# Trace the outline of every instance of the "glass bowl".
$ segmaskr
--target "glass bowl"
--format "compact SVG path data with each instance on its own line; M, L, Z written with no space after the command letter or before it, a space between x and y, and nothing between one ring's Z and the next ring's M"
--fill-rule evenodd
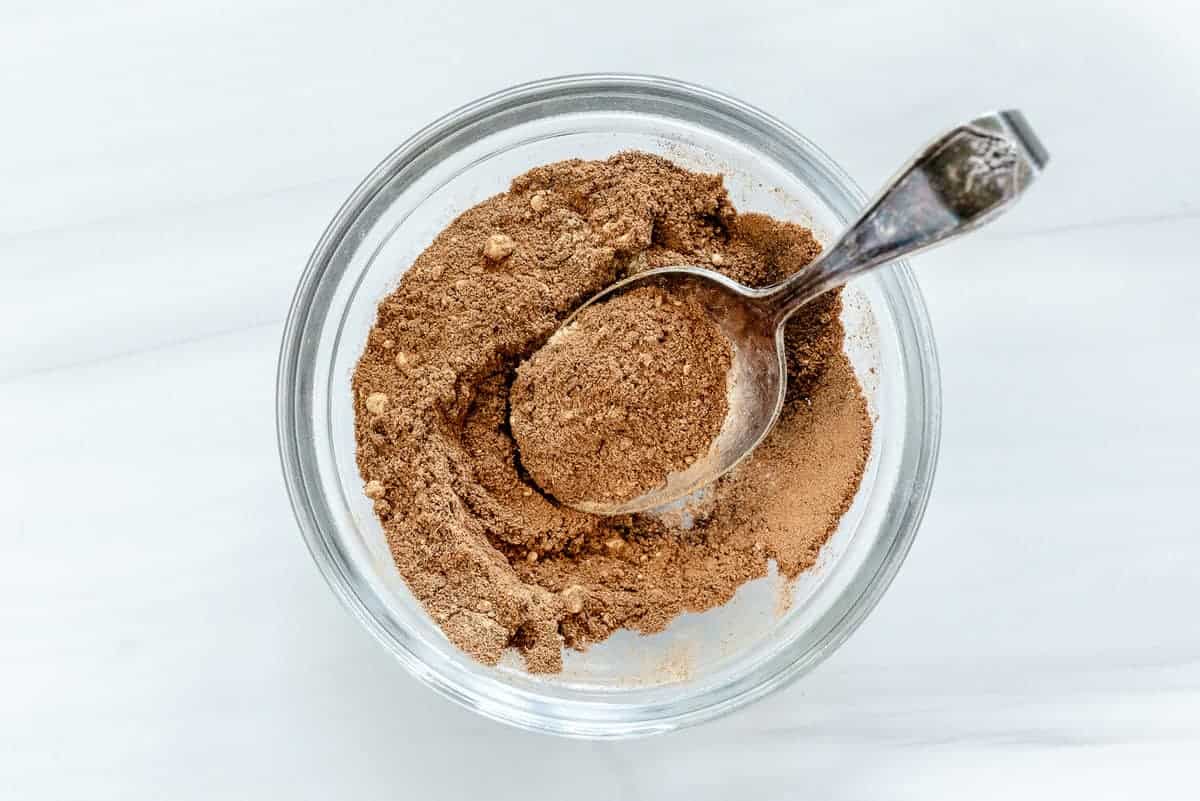
M277 390L278 437L287 488L304 539L327 582L351 611L416 677L446 696L488 717L528 729L580 737L622 737L656 733L711 719L764 696L811 669L840 646L880 598L911 545L930 491L940 432L940 392L936 355L923 300L907 266L901 263L856 280L845 292L846 347L875 417L875 436L867 470L851 510L823 549L816 566L789 585L772 576L746 584L729 604L704 613L682 615L663 633L650 636L621 632L584 653L568 652L561 675L528 675L515 656L494 668L479 665L449 643L408 590L394 565L355 465L350 377L381 299L439 230L464 209L507 188L510 179L536 165L572 157L599 159L628 148L658 153L688 168L722 173L736 207L805 223L826 243L854 216L866 198L845 173L803 136L753 107L706 89L663 78L623 75L583 75L540 81L499 92L454 111L414 135L368 175L329 224L300 279L283 335Z

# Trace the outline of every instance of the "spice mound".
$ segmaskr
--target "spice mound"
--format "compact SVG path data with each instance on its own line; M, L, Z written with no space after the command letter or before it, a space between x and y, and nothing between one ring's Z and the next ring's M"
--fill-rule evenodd
M690 297L675 297L658 286L644 286L583 309L569 327L558 332L519 369L511 393L511 426L522 464L539 486L568 506L594 501L611 505L627 502L663 484L670 473L683 470L706 455L721 428L728 409L727 379L732 357L731 345L700 302Z
M542 490L532 473L564 495L587 476L568 470L577 444L560 437L564 423L543 416L569 409L592 415L604 399L578 395L578 404L520 410L525 382L538 394L539 358L522 368L574 310L603 288L631 274L656 267L704 263L747 285L766 286L805 266L821 249L804 227L734 210L720 176L687 171L660 157L630 151L602 161L571 160L538 167L514 179L508 190L465 211L433 239L383 300L352 379L358 467L397 566L415 596L453 644L481 662L495 665L510 648L519 652L531 672L560 671L565 649L585 650L623 628L653 634L685 611L702 611L727 602L744 582L764 576L771 559L788 579L809 568L855 496L869 455L872 425L862 392L842 349L841 294L830 292L796 313L786 328L788 396L778 425L748 459L712 486L688 525L643 514L603 517L576 511ZM654 357L686 361L691 381L706 381L714 393L722 360L697 359L683 340ZM703 449L713 432L701 426L685 439L658 438L671 465ZM679 402L666 384L648 389L650 408ZM667 344L685 316L660 323ZM512 428L520 429L524 450L518 451ZM720 392L707 400L718 410Z

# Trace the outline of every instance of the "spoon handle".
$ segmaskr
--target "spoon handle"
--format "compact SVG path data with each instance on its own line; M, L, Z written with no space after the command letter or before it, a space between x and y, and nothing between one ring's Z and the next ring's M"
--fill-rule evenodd
M950 129L927 146L885 186L853 225L817 260L765 294L764 299L778 323L787 319L795 310L822 293L845 283L857 274L956 237L986 223L1007 209L1031 184L1050 157L1019 110L990 113Z

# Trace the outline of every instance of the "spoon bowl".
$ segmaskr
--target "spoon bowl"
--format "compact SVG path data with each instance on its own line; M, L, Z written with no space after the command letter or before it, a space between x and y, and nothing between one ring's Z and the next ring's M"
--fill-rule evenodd
M574 312L559 330L568 327L583 308L607 301L634 288L655 284L673 296L701 304L729 341L733 356L727 382L728 411L720 431L705 454L683 470L668 474L662 483L636 498L616 503L583 500L569 505L586 512L611 515L651 510L678 500L719 478L748 456L775 426L786 394L785 323L800 307L858 275L971 231L1002 213L1027 189L1048 161L1048 154L1019 111L1000 111L958 125L933 140L904 167L828 250L807 266L774 287L750 288L714 271L692 266L661 268L636 274L603 290Z
M590 500L573 503L573 507L590 513L612 515L644 511L683 498L731 469L758 445L771 429L783 405L786 389L786 367L782 327L773 320L766 290L750 288L712 270L687 266L649 270L618 282L590 299L582 308L604 302L632 289L656 285L673 297L688 297L702 306L731 345L732 357L727 382L729 412L708 451L685 469L665 476L665 483L644 494L624 503L608 504ZM564 327L579 313L577 309Z

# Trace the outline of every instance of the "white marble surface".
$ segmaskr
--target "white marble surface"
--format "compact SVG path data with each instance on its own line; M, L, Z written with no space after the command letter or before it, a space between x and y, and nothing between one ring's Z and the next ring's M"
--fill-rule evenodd
M1200 472L1197 400L1200 66L1193 4L1093 2L607 2L585 13L564 2L449 3L3 3L0 16L0 797L18 799L378 798L1193 799L1200 795L1200 535L1194 508ZM931 131L990 106L1022 106L1055 155L1051 169L1022 208L977 238L917 260L944 359L945 423L941 469L924 527L892 590L853 639L810 677L753 708L696 729L643 742L594 744L523 735L445 703L412 679L336 604L301 545L280 481L272 425L277 337L295 280L323 225L358 179L398 142L438 113L506 84L551 74L602 69L663 73L714 86L767 108L809 134L866 185L874 186Z

